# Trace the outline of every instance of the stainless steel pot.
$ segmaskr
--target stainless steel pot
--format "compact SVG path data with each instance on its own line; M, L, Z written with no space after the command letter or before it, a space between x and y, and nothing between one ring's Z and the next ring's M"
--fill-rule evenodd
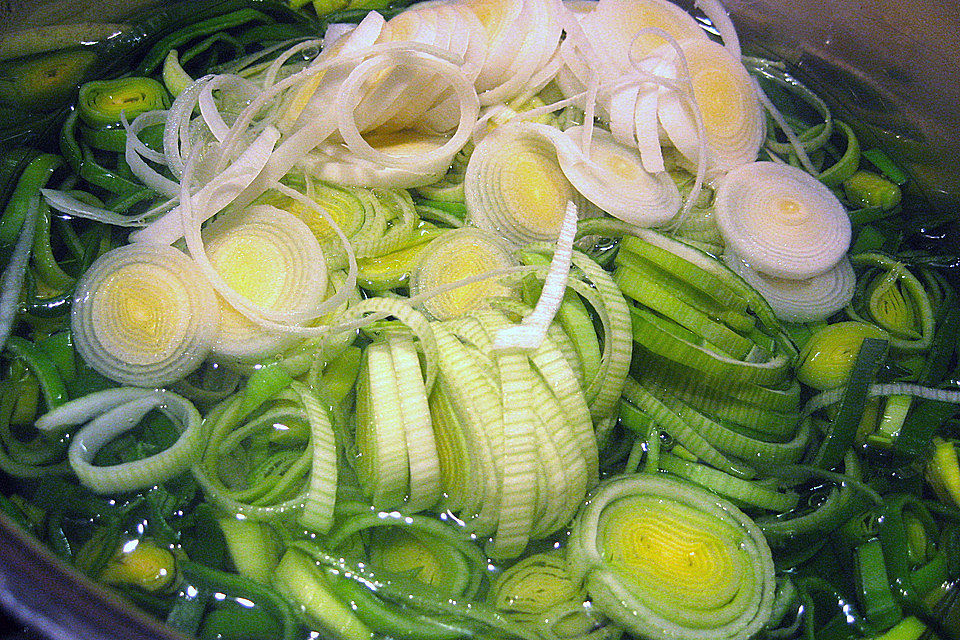
M955 0L789 0L728 0L726 4L747 48L765 52L789 62L798 74L829 101L839 116L860 124L859 136L886 149L912 176L914 187L928 204L929 212L943 215L960 214L960 13ZM0 514L0 607L47 639L124 640L176 637L159 625L76 573ZM146 0L0 0L0 36L21 28L66 23L115 21Z

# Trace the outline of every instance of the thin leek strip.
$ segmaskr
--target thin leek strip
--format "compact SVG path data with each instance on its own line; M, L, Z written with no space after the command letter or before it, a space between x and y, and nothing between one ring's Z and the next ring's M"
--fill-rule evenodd
M245 78L229 74L218 74L204 84L198 96L198 105L202 119L218 142L223 142L230 130L214 98L214 91L218 91L218 98L221 103L226 103L233 101L243 104L250 101L259 91L258 87L253 83Z
M355 466L359 480L366 496L377 509L394 509L400 506L407 493L409 484L409 464L403 418L392 358L389 347L383 343L374 343L367 347L357 382L356 428L355 439L357 458Z
M411 338L391 337L386 340L391 354L403 423L408 458L409 480L408 500L405 507L414 513L434 506L440 498L440 467L427 398L427 391L421 371L415 344Z
M789 166L766 162L756 162L730 172L717 190L714 203L717 223L728 246L750 266L768 275L791 279L802 279L821 274L833 268L845 254L849 247L851 235L850 219L842 205L828 188L807 173Z
M725 376L740 383L752 382L763 385L777 385L786 378L793 355L780 350L772 355L763 348L757 344L744 359L734 358L720 353L700 337L642 307L632 307L631 312L634 340L649 351L688 367L711 375Z
M741 50L738 36L734 26L727 12L721 4L716 0L697 0L694 5L701 10L707 16L722 38L724 45L735 59L741 59Z
M71 320L77 351L89 365L104 375L121 383L138 386L160 386L179 379L197 368L209 352L218 331L219 315L213 292L197 271L195 264L179 251L170 247L139 244L124 246L104 254L94 262L77 285L71 315Z
M774 442L740 433L729 425L700 411L688 404L658 393L658 398L668 407L673 410L711 445L724 454L744 460L760 459L771 464L797 462L804 454L811 437L810 421L806 419L802 420L798 417L799 426L791 440L784 442Z
M138 135L145 127L164 122L166 117L166 111L149 111L139 115L132 123L128 123L126 117L121 118L126 132L124 151L124 157L131 171L146 185L155 191L170 198L177 198L180 194L179 185L174 181L167 178L148 165L145 159L155 162L164 162L165 156L150 149L139 139Z
M852 264L845 256L833 268L817 276L798 280L768 276L752 268L738 256L731 252L725 252L723 258L727 265L758 291L771 306L779 319L788 322L808 322L825 320L838 311L848 306L853 299L856 288L856 276Z
M591 416L582 387L577 381L573 370L553 339L549 335L539 347L528 353L534 368L553 394L560 405L564 417L574 433L575 451L567 451L565 438L560 441L564 446L558 448L564 459L569 460L574 456L583 458L585 477L585 488L592 487L598 480L598 458L596 438L592 432ZM581 480L576 480L573 493L577 494L581 491L576 488ZM580 462L576 462L570 469L576 469Z
M568 565L576 583L583 583L594 604L618 625L635 635L662 640L679 637L700 639L750 637L759 631L771 616L775 588L774 569L770 549L756 525L734 505L696 486L661 476L641 474L613 478L598 487L573 526L567 554Z
M503 267L513 266L517 264L504 242L491 233L472 227L449 231L432 240L421 255L420 261L410 278L411 296L419 297L435 289L473 275L477 275ZM510 296L512 292L497 281L481 280L474 283L459 286L450 291L439 293L423 300L422 307L433 317L441 320L458 316L484 304L486 299L498 296Z
M429 405L434 426L434 434L441 471L440 481L443 495L440 505L452 512L461 512L471 510L469 503L470 496L481 484L478 468L479 462L477 457L468 445L467 434L462 425L459 414L449 398L448 385L442 375L438 379L429 398Z
M701 464L690 462L674 455L667 454L659 456L660 469L701 486L740 505L781 513L791 510L799 503L799 496L795 493L785 493L774 490L754 482L741 479Z
M590 381L585 393L590 405L591 414L595 421L611 413L618 400L628 373L632 342L629 337L629 310L621 292L608 273L595 262L584 254L574 251L572 258L573 264L600 294L602 302L602 309L597 309L605 328L604 347L600 370L594 380ZM526 250L546 254L550 250L540 245L533 245Z
M199 224L215 214L239 196L257 177L270 159L275 146L280 137L279 131L272 127L267 127L233 164L211 181L204 185L194 194L190 195L190 216L187 215L187 208L182 198L180 205L142 230L135 231L130 237L131 242L145 242L157 244L171 244L185 235L185 225ZM195 222L190 217L195 215L199 221Z
M154 394L155 390L136 387L118 387L95 392L73 399L51 410L37 418L33 426L42 431L59 431L71 426L83 424L102 414L119 406Z
M534 419L528 387L527 379L530 373L530 365L526 356L518 353L496 353L494 357L499 371L502 393L503 449L499 519L496 532L486 551L494 558L510 558L519 556L527 545L533 528L537 501L542 498L531 490L537 479L537 465L536 444L532 424Z
M799 413L801 409L801 386L796 380L790 379L782 385L774 387L768 387L752 384L738 384L726 379L702 374L664 358L643 352L643 371L634 371L638 379L650 379L654 385L666 388L684 400L705 409L723 405L730 400L768 410L783 413Z
M689 424L683 417L679 416L650 390L629 379L624 391L624 399L641 411L656 420L662 431L672 436L694 455L718 469L739 477L748 477L752 475L752 470L744 464L729 459Z
M520 325L501 329L495 337L493 347L497 350L517 348L524 349L535 349L542 343L546 336L548 328L561 305L566 288L566 283L572 258L572 247L576 230L578 214L576 204L571 201L567 205L565 214L549 269L539 298L533 311L524 317Z
M6 266L0 280L2 287L0 291L0 346L5 345L10 335L18 315L19 298L22 292L23 281L27 272L31 251L35 238L38 219L40 212L40 201L39 196L34 196L29 201L24 220Z
M782 67L781 63L755 58L744 58L744 63L753 75L776 84L800 98L823 118L823 122L818 124L817 135L784 143L777 141L770 131L765 146L775 153L782 155L796 153L795 143L799 143L800 147L803 151L814 151L827 143L833 131L834 122L830 109L821 98L786 72Z
M94 418L80 429L73 438L68 453L68 460L83 485L98 493L124 493L153 486L181 474L192 465L199 452L201 416L192 403L174 393L158 390L150 394L119 405ZM93 466L92 461L98 451L113 438L135 427L153 409L158 409L181 427L180 437L171 447L155 455L139 460L106 467Z
M44 199L51 208L71 216L96 221L119 227L141 227L147 224L146 220L152 216L163 212L163 207L157 208L138 215L124 215L105 208L94 206L75 197L67 192L50 189L41 189L40 192Z
M753 346L752 342L746 337L732 330L721 322L716 322L705 312L698 309L675 297L670 290L655 281L646 279L629 268L622 265L616 270L614 278L626 296L651 309L658 314L702 337L704 341L716 346L721 353L736 358L744 358Z

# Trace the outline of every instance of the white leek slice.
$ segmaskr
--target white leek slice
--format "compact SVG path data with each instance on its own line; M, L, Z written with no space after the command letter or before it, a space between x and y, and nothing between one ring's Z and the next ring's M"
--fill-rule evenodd
M693 96L699 109L706 135L707 158L700 158L700 142L697 132L696 118L689 104L677 91L665 92L661 97L658 108L659 120L669 140L689 162L695 165L704 161L709 173L725 172L755 160L765 137L766 120L756 85L739 59L735 58L723 46L708 40L683 40L679 44L693 90ZM677 61L677 51L671 46L664 46L654 53L668 61Z
M799 323L825 320L838 311L846 307L852 299L856 288L856 275L850 261L845 257L833 268L819 275L799 280L780 278L766 275L752 268L733 252L725 252L723 257L725 263L763 296L780 320Z
M575 192L558 165L552 142L544 137L540 125L529 123L503 125L482 139L471 155L464 178L465 202L470 223L501 236L512 244L521 245L537 241L555 241L559 232L567 203L574 199Z
M551 264L539 298L533 311L525 317L519 325L507 327L499 330L494 340L494 350L510 349L536 349L542 344L564 297L572 256L572 248L577 226L577 208L575 203L569 201Z
M288 212L270 205L256 205L229 219L220 219L203 231L207 254L213 268L236 293L263 308L287 314L293 319L312 319L314 309L325 296L327 287L327 272L323 254L316 236L301 219ZM246 362L262 359L277 354L295 342L298 337L264 330L235 310L221 298L221 330L212 352L220 359L232 362Z
M585 198L607 213L621 220L644 227L662 224L674 217L680 209L681 199L679 191L671 176L664 172L653 176L644 169L642 159L637 150L617 142L609 132L596 128L593 133L589 159L570 140L558 145L557 152L560 165L566 177ZM574 127L565 132L569 138L576 139L581 135L582 127Z
M479 229L467 227L446 232L434 239L421 254L419 263L410 278L411 296L420 296L430 291L472 276L483 274L496 269L516 265L517 261L512 255L508 246L494 234ZM470 283L425 299L422 303L423 309L438 320L456 317L484 304L486 300L498 296L514 296L514 291L492 278Z
M851 237L851 224L846 210L829 188L805 172L789 165L767 162L755 162L730 172L721 183L715 195L714 203L716 220L727 246L753 268L768 275L791 279L802 279L821 274L833 268L847 252Z
M665 42L661 31L676 40L694 40L707 41L707 35L691 15L675 4L666 0L600 0L595 11L583 18L581 23L594 48L601 56L601 60L610 65L619 73L630 71L634 63L648 56Z
M127 245L105 253L94 262L78 283L71 313L72 330L77 351L90 366L112 380L133 386L159 387L182 378L197 368L207 356L218 333L219 309L213 289L201 275L195 263L181 252L169 246Z

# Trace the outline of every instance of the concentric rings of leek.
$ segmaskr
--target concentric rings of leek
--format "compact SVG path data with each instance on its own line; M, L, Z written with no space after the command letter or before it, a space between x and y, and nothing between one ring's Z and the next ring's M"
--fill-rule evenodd
M667 222L680 210L681 198L678 188L668 173L651 174L644 169L640 154L637 150L617 142L611 134L602 129L594 128L589 158L574 144L558 143L557 156L564 175L585 198L613 217L642 226L651 226ZM575 140L581 133L583 127L573 127L565 132L569 139Z
M722 46L709 40L685 40L678 42L688 70L694 97L701 115L707 142L707 158L700 158L696 122L691 110L677 92L667 92L662 96L658 109L659 120L669 140L692 165L705 161L709 172L725 172L755 160L765 138L765 117L755 84L743 65ZM672 46L665 46L653 53L669 61L676 61L677 53Z
M788 165L764 161L747 164L728 173L717 189L714 200L715 218L727 245L751 267L768 275L790 279L803 279L821 274L835 267L848 250L851 237L851 223L845 208L828 188L806 172Z
M152 78L136 77L127 77L113 80L87 82L81 86L77 102L81 119L90 126L98 128L113 125L118 125L124 117L131 122L142 113L150 111L167 109L170 105L170 98L164 86Z
M833 268L819 275L799 280L779 278L766 275L752 268L732 252L725 252L723 258L727 265L762 295L771 306L779 319L788 322L807 322L825 320L848 305L853 298L856 288L856 276L852 265L848 259L844 258Z
M180 379L197 368L207 356L218 333L219 309L213 288L201 275L195 263L180 251L168 246L138 244L124 246L105 253L93 263L78 284L74 298L71 316L74 343L80 356L96 371L122 384L144 387L159 387Z
M539 125L503 125L482 139L471 155L464 178L465 199L469 223L499 235L512 244L521 245L537 241L555 241L562 225L567 203L577 195L559 167L552 142L543 135Z
M410 290L412 296L417 296L451 283L503 267L515 266L517 262L504 242L494 234L475 228L463 228L449 231L432 240L421 255L419 263L410 275ZM497 296L512 296L514 291L494 279L483 279L434 296L424 301L422 306L431 316L441 320L459 316L484 304L485 300Z
M775 580L771 551L757 525L731 503L703 489L664 475L643 474L615 477L603 483L591 494L573 527L567 553L568 566L577 583L583 582L595 606L634 636L654 640L694 640L748 638L756 634L768 620L774 602Z
M308 319L317 304L325 297L327 289L327 271L323 253L315 236L307 224L292 214L270 205L256 205L238 215L215 223L205 230L206 250L212 266L234 291L263 308L289 314L304 313ZM267 331L254 323L220 299L220 333L212 350L216 358L230 362L245 362L275 355L298 340L298 336Z

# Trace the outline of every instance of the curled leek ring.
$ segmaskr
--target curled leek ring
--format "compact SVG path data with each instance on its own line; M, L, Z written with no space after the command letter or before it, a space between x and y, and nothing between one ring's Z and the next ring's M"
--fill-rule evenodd
M147 488L164 482L184 472L192 465L199 450L201 416L193 404L179 395L161 390L155 390L113 407L88 422L74 437L68 450L68 460L81 483L93 491L106 494L123 493ZM111 440L137 426L146 415L156 408L182 428L181 435L172 446L152 456L138 460L105 467L97 467L92 462L98 451Z
M130 122L139 115L148 111L168 109L170 105L170 99L164 86L152 78L138 77L128 77L113 80L88 82L81 86L78 97L79 114L85 123L92 127L99 128L120 124L122 115Z
M775 592L775 579L771 551L758 527L734 505L698 487L661 475L642 475L614 477L597 487L573 526L567 554L568 566L577 583L582 581L595 606L632 635L653 640L694 640L750 638L761 630L771 615Z

